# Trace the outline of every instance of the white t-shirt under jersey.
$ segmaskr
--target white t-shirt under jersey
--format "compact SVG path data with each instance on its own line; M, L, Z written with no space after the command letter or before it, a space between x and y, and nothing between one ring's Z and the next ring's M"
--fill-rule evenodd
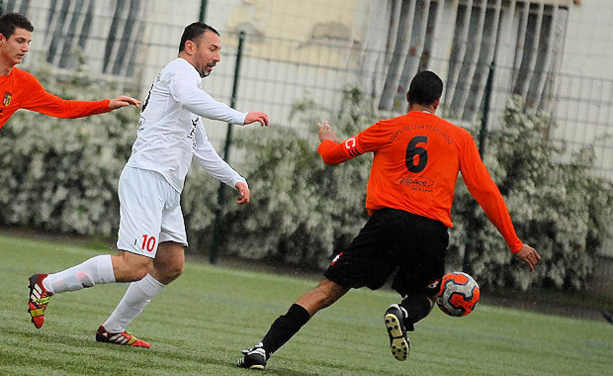
M237 124L243 124L247 114L239 112L222 103L216 101L199 87L202 79L196 69L183 58L178 58L164 67L153 83L141 113L137 138L132 148L132 153L127 165L133 167L159 172L176 191L182 191L187 173L193 157L210 174L217 179L233 187L238 182L247 182L219 156L208 139L200 116L215 120Z

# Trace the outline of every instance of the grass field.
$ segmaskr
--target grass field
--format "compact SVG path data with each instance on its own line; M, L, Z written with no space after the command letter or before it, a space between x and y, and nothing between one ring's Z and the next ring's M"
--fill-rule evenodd
M254 375L260 372L240 369L235 366L241 348L253 346L263 335L276 317L284 313L297 296L315 285L316 281L271 274L189 263L183 276L157 297L129 329L152 344L152 349L132 349L95 342L95 331L115 307L126 288L124 284L104 285L85 290L58 295L50 303L44 328L39 330L33 327L26 312L27 279L32 273L57 271L101 252L97 250L48 242L0 236L0 273L3 285L0 294L0 375ZM397 300L394 292L358 290L350 293L333 306L319 313L284 347L275 354L264 373L268 375L608 375L613 369L613 326L603 321L581 320L482 305L471 315L461 318L448 318L437 309L411 333L412 351L408 361L398 362L390 354L382 317L386 307Z

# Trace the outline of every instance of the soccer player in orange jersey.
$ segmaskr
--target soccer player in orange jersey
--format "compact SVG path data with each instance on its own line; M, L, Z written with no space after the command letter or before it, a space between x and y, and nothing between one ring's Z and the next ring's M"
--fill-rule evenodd
M140 106L140 101L123 95L111 100L107 99L99 101L87 101L65 100L47 92L33 75L15 66L21 63L24 57L29 50L29 45L32 39L33 26L26 17L18 13L8 13L0 17L0 100L0 129L15 112L21 108L60 118L77 118L109 112L129 105Z
M444 271L446 250L448 245L448 227L452 226L450 214L458 173L462 172L465 183L490 220L500 232L514 255L527 263L531 271L541 259L536 250L525 244L517 237L505 202L483 163L471 135L465 130L434 115L439 103L443 88L442 80L432 71L422 71L413 78L407 96L409 111L406 115L378 122L353 137L339 143L336 134L328 123L318 124L320 143L318 151L326 164L339 164L367 152L373 152L374 156L367 190L366 205L370 219L348 247L335 257L324 273L325 277L316 288L304 294L291 306L286 314L276 319L263 339L253 348L243 350L243 356L238 362L239 368L264 369L271 355L291 338L318 311L334 303L352 288L367 287L374 290L381 288L396 270L391 287L403 297L401 303L391 305L384 316L401 324L394 328L387 325L392 353L397 360L406 360L410 346L406 332L414 329L412 325L430 314Z

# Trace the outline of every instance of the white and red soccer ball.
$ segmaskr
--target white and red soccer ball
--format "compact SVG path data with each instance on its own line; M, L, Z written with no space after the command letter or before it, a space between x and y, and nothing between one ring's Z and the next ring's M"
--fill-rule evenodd
M467 274L462 272L453 272L445 274L441 280L440 290L436 297L436 303L441 310L449 316L458 317L467 315L472 312L479 302L480 296L480 290L478 285L474 278Z

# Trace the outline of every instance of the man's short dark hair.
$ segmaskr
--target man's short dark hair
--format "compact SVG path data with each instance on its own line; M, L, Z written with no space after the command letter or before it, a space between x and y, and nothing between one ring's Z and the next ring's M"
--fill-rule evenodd
M200 22L194 22L186 27L181 38L179 49L179 53L185 49L185 43L189 40L194 41L204 34L207 29L213 32L218 35L220 35L219 32L212 27L204 23Z
M410 84L409 91L407 92L409 103L424 105L429 105L433 103L441 97L443 89L443 82L434 72L425 70L427 71L422 71L415 75Z
M24 29L30 32L33 32L34 28L30 21L24 16L19 13L12 12L4 15L0 17L0 34L4 35L5 38L8 39L14 34L16 28Z

